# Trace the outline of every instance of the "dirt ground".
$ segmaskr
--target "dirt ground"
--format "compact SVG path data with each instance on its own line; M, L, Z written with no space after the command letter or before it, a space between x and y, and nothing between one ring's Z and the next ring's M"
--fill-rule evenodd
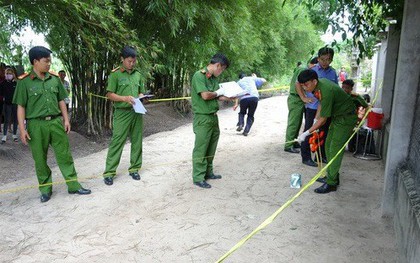
M0 144L0 185L26 178L32 178L35 173L33 159L29 147L22 144L13 142L9 132L8 141L4 144ZM192 118L190 114L183 115L174 111L172 107L167 103L151 103L146 105L150 113L144 116L144 129L143 133L145 137L159 132L172 130L180 126L191 122ZM98 152L107 148L109 144L109 134L99 138L92 138L86 137L76 132L71 131L69 137L72 153L74 158L81 158L94 153ZM56 166L56 162L54 157L54 153L50 148L48 162L50 166Z
M129 163L129 143L125 147L121 163L113 186L105 186L101 178L106 156L106 149L81 157L74 151L76 167L83 184L94 192L88 196L67 195L65 184L55 185L52 199L46 203L39 203L39 191L34 187L0 195L1 262L215 262L242 238L251 232L299 190L290 188L290 174L299 172L305 185L316 173L318 169L302 165L300 156L284 152L283 146L287 115L286 96L277 96L260 101L251 133L246 138L235 131L237 113L230 109L220 110L219 115L221 135L215 161L215 172L223 175L223 179L211 181L212 189L201 189L193 186L191 178L191 155L194 137L191 124L187 123L173 130L153 134L144 139L142 181L133 181L127 174ZM364 161L353 157L350 153L346 153L341 172L341 185L337 192L319 196L312 191L318 184L312 186L278 216L274 222L257 234L224 261L231 262L398 262L392 220L381 218L380 203L383 185L383 164L379 161ZM13 155L6 160L15 167L5 175L2 168L0 175L17 178L0 186L0 191L37 185L33 171L18 176L19 164L13 162ZM55 183L63 180L56 166L53 170ZM3 169L4 152L1 159Z

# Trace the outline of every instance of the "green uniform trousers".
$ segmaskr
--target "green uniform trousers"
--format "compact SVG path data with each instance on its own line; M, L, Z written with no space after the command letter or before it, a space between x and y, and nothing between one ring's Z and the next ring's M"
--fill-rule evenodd
M216 114L195 114L193 122L193 130L195 134L195 142L193 151L192 155L193 161L193 182L197 182L204 181L204 177L213 173L213 161L219 139L220 131L219 127L218 118Z
M129 173L138 172L142 165L142 145L143 123L143 117L140 113L135 113L131 107L126 109L115 109L113 119L113 133L110 145L109 146L106 162L106 167L103 176L106 177L113 177L116 175L116 171L119 164L124 146L128 137L130 138L131 144L130 162Z
M328 135L326 139L326 150L327 160L332 160L333 157L336 156L339 151L350 137L357 122L357 114L353 114L349 115L337 117L333 117L330 125ZM343 150L337 157L330 165L327 169L327 185L337 185L338 181L338 176L344 154Z
M305 105L298 95L294 94L290 94L287 101L289 113L288 114L288 119L286 133L286 142L290 143L286 143L284 149L288 149L292 147L295 143L290 141L292 141L298 137L300 128L301 128L304 110L305 109Z
M27 130L30 137L29 144L35 164L35 169L39 184L39 189L42 194L47 194L52 192L52 180L51 171L47 163L47 159L49 144L53 148L57 163L68 187L68 191L77 191L82 187L77 180L77 174L74 165L73 159L70 150L69 140L64 128L61 118L57 118L50 120L31 119L27 121Z

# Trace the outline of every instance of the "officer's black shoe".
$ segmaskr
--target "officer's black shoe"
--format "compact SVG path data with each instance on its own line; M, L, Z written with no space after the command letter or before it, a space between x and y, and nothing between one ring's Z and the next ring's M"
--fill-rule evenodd
M139 172L133 172L128 174L135 180L140 180L141 179L139 174L137 173Z
M315 167L319 166L311 159L307 159L309 160L302 161L302 163L309 166Z
M203 178L206 180L213 179L220 179L223 177L221 175L209 174L211 175L207 175Z
M327 185L329 184L324 183L323 185L319 187L314 190L315 193L323 194L328 193L334 191L338 190L337 189L337 186Z
M205 181L201 181L199 182L194 182L194 185L196 185L202 188L211 188L211 185L209 184Z
M244 137L245 136L248 136L248 132L243 132Z
M243 125L238 125L237 129L235 130L239 132L242 131L243 127Z
M111 177L105 177L104 179L104 183L107 185L113 185L113 178Z
M325 184L327 180L327 178L325 177L321 178L319 178L315 181L318 182Z
M318 178L316 181L324 184L327 183L327 177L322 177L324 178ZM340 184L340 180L338 177L337 182L337 186L341 185Z
M43 203L49 201L51 197L52 193L47 193L49 194L42 194L40 198L40 201Z
M301 148L301 145L298 143L296 143L292 146L295 148Z
M73 194L86 195L91 194L91 190L83 188L82 186L81 188L75 191L68 191L69 194Z
M300 150L296 149L292 147L290 148L284 149L285 152L294 153L298 154L299 152L300 154Z

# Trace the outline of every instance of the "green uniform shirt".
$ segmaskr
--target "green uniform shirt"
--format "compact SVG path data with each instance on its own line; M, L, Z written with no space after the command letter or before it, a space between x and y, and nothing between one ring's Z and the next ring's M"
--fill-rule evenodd
M191 97L192 105L192 109L193 113L200 114L211 114L216 113L219 109L219 105L217 99L205 100L201 97L200 93L208 91L213 92L219 88L217 79L213 75L209 75L207 69L202 70L198 71L193 75L192 80Z
M121 96L131 96L137 98L140 93L145 93L144 85L141 80L141 76L140 72L134 69L130 73L122 66L114 70L113 70L108 79L107 91L114 93ZM114 102L114 108L130 108L133 106L126 102Z
M290 84L289 94L299 95L298 94L296 90L295 83L296 85L298 75L304 70L307 69L307 68L303 66L298 66L300 67L295 68Z
M368 106L368 104L365 99L361 96L357 94L351 94L350 96L352 97L353 101L355 104L357 108L361 106L364 108L367 108Z
M333 82L327 79L323 78L318 80L318 84L314 91L315 96L319 99L321 107L321 111L320 115L325 118L343 116L352 114L356 114L356 108L352 98L337 85Z
M17 83L17 87L13 99L13 103L20 105L25 108L25 114L27 119L32 119L37 118L58 115L62 113L59 107L58 102L67 98L67 93L63 86L59 77L47 72L44 79L40 79L34 71L30 73L25 75L27 76L20 77Z

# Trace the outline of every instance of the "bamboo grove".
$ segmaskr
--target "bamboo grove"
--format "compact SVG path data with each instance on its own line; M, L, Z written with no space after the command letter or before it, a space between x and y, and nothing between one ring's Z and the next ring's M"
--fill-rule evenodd
M59 58L64 65L72 84L72 123L78 125L87 125L89 134L94 135L101 134L110 127L112 116L112 104L104 99L94 98L90 106L89 94L106 95L107 76L113 68L119 65L119 52L122 46L129 44L135 46L139 52L138 67L142 73L146 85L146 89L160 97L189 96L190 76L207 63L210 56L219 51L225 53L232 62L231 66L223 76L228 80L236 80L239 72L256 72L270 80L277 80L290 73L297 61L307 61L316 49L322 45L319 35L331 24L338 28L337 23L330 19L334 13L343 13L346 7L354 3L350 1L330 1L244 0L203 1L169 0L151 0L147 1L131 0L15 0L11 1L1 0L0 8L0 58L20 64L25 53L17 43L14 47L10 40L11 35L20 31L27 26L44 35L55 56ZM174 101L172 106L183 113L190 110L189 101ZM379 2L375 5L380 7L381 1L361 1L365 2ZM372 12L381 13L377 9L371 8ZM14 48L20 52L10 52ZM378 22L377 29L383 25Z

